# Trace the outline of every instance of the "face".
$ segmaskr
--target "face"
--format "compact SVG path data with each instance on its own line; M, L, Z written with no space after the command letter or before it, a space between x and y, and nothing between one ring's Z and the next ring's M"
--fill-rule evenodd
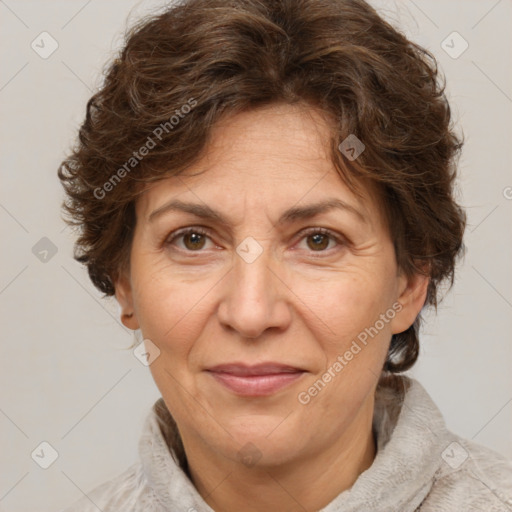
M341 433L353 432L373 411L373 393L384 362L392 334L409 328L423 304L427 283L420 278L408 279L398 270L393 245L375 196L369 190L363 198L356 197L339 177L328 155L329 126L314 109L277 105L229 117L214 129L212 141L200 160L179 177L168 178L148 187L136 203L136 226L133 239L129 273L116 282L116 295L125 313L134 313L124 324L143 333L161 352L149 368L180 431L186 447L202 446L202 450L235 460L242 454L269 465L283 464L316 454L339 439Z

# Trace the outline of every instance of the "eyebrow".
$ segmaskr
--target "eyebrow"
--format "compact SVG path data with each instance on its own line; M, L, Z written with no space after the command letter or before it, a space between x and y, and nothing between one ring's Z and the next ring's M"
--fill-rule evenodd
M337 198L331 198L317 203L298 207L293 207L285 211L277 221L276 226L293 223L298 220L302 220L311 218L335 209L346 211L352 214L364 223L367 223L367 218L355 207ZM166 213L174 211L184 212L206 220L215 221L224 225L229 225L228 219L224 215L205 204L188 203L178 200L173 200L152 211L148 218L148 222L152 222L158 217Z

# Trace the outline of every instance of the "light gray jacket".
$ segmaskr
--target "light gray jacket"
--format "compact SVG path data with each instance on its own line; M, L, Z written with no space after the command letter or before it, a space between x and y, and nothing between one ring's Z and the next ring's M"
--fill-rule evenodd
M352 487L338 495L322 512L504 512L512 512L512 464L492 450L456 436L447 429L441 413L423 387L415 379L400 377L406 391L402 394L390 386L380 385L377 392L373 426L377 437L377 455L371 467L362 473ZM173 457L160 430L155 410L153 408L147 418L139 445L140 460L116 478L99 486L63 512L196 512L212 512Z

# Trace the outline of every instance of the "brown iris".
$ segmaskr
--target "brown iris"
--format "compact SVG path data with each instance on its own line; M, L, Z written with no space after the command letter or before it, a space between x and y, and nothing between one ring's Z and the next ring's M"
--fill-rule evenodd
M314 234L307 237L308 241L308 246L313 250L320 250L324 249L328 246L329 240L329 236L325 234L319 233L315 234ZM311 244L310 243L310 239L314 241L313 245Z
M205 241L205 236L199 233L195 232L191 232L183 235L183 240L185 247L190 250L195 250L203 248Z

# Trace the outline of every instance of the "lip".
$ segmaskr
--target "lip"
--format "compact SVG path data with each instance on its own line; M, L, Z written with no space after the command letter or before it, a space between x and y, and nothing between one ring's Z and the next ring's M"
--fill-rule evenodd
M215 380L234 393L243 396L268 396L274 394L300 378L305 372L303 369L284 364L271 362L254 365L249 365L242 363L233 363L218 365L207 370Z

